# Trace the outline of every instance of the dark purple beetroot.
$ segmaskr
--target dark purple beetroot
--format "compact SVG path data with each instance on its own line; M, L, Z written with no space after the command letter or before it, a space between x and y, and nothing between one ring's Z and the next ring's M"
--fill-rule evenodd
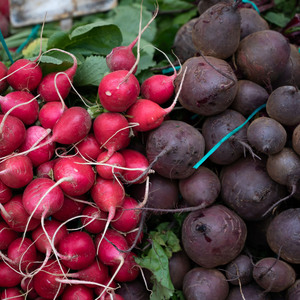
M297 280L296 280L294 284L286 291L286 296L288 300L296 300L300 299L300 279L299 279Z
M284 261L274 257L264 257L255 264L253 268L253 277L257 284L262 287L265 291L272 292L281 292L289 288L294 283L296 279L296 275L295 271L291 265Z
M188 68L187 70L179 97L179 101L184 108L199 115L209 116L217 114L222 112L230 106L234 99L237 91L237 79L232 68L226 61L217 58L205 56L205 58L201 57L193 57L189 59L183 64L182 69ZM181 72L175 80L175 89L177 92L182 78L182 74L185 72Z
M269 25L265 19L255 10L252 8L241 7L239 10L241 18L241 34L240 38L242 39L251 34L258 31L267 30L269 29Z
M265 88L252 81L246 80L238 80L238 89L235 98L230 107L230 108L239 112L246 117L247 117L256 109L267 102L269 95Z
M270 95L267 101L266 106L266 110L269 116L279 122L283 125L292 126L297 126L300 122L300 92L296 87L292 86L281 86L274 90Z
M229 285L224 275L219 270L215 269L209 269L198 267L191 270L185 275L183 285L183 292L185 299L192 300L208 299L212 299L225 300L228 294L229 290Z
M260 117L251 122L247 131L247 138L250 144L257 150L267 155L274 154L281 151L285 145L287 140L287 134L285 129L280 123L275 120L271 118L265 117Z
M180 27L175 36L173 44L173 48L174 52L179 59L183 62L192 57L197 53L197 51L192 41L192 30L193 26L197 20L197 18L194 18L189 21Z
M300 249L299 245L300 227L300 208L291 208L285 210L281 212L273 219L268 227L267 234L267 239L269 247L271 248L273 252L287 262L293 264L300 264Z
M162 176L172 179L178 179L187 178L195 172L194 165L203 157L205 144L203 136L197 129L185 122L176 120L166 120L159 127L149 133L146 144L146 151L147 157L150 163L154 163L153 169Z
M300 124L293 130L292 139L292 147L295 152L299 155L300 155Z
M283 69L288 62L290 55L290 46L288 42L282 34L274 30L261 30L253 33L242 39L236 52L236 61L238 68L244 75L246 79L253 81L263 86L270 86L271 83L278 78Z
M200 15L209 8L214 5L220 2L224 2L229 4L233 4L233 0L200 0L197 5L197 9L199 14Z
M196 171L196 172L189 177L184 179L179 180L179 190L185 202L190 206L197 206L202 204L206 207L214 203L218 196L221 188L220 181L217 175L211 170L204 166L200 166Z
M198 265L205 268L212 268L229 263L239 255L243 248L245 243L247 232L247 228L244 222L235 212L223 205L214 205L207 208L189 213L189 214L184 221L182 228L182 241L183 247L187 255Z
M236 128L246 121L246 119L243 115L236 111L228 109L223 112L217 115L211 116L206 118L203 123L202 128L202 132L205 142L206 153L213 148L219 141ZM219 148L213 153L209 156L209 160L217 164L222 165L227 165L232 163L241 157L244 153L244 149L243 145L247 140L247 133L248 123L236 133L227 140L221 144Z
M231 284L236 285L245 285L250 283L253 279L252 274L253 266L251 260L248 255L241 254L233 260L226 266L225 270L225 274L227 279Z
M241 290L240 287L234 286L236 287L231 287L229 294L226 300L253 300L271 300L271 296L269 294L265 293L263 289L258 285L254 282L248 284L243 286Z
M126 282L122 283L120 288L117 290L117 294L121 295L122 296L124 300L142 300L149 299L149 293L145 287L145 283L138 279L135 280L131 282Z
M220 174L221 188L221 197L225 203L227 205L237 212L244 220L253 221L262 220L264 212L287 193L286 192L285 188L271 179L266 170L266 163L264 159L259 160L248 157L246 158L241 158L232 164L223 167Z
M149 175L149 191L147 203L147 207L155 208L168 209L172 209L176 207L178 200L179 191L178 186L178 182L175 180L171 180L160 175L156 173ZM142 202L144 199L146 183L141 184L133 185L127 189L130 196L139 201Z
M175 288L175 289L182 290L183 283L184 277L185 276L187 272L191 270L192 266L191 262L189 258L185 253L184 251L178 251L180 252L173 253L172 257L169 260L169 271L172 283Z
M206 56L211 56L222 59L226 59L233 55L239 46L240 36L241 17L239 11L235 5L222 2L219 2L209 8L200 15L193 27L192 36L193 43L199 52Z

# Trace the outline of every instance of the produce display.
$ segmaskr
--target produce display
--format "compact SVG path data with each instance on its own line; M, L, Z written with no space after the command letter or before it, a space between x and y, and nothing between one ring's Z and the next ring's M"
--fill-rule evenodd
M300 28L300 11L297 1L274 1L204 0L152 1L122 0L110 11L73 18L71 28L63 30L58 22L46 22L38 27L14 28L9 24L9 1L0 0L0 134L0 299L114 300L205 300L300 299Z

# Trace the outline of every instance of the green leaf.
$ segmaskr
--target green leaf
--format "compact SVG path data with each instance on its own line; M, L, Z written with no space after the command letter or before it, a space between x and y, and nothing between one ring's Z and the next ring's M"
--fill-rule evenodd
M99 86L99 84L104 75L108 73L109 71L108 66L107 68L105 57L99 56L90 56L86 58L86 59L78 68L76 74L74 78L74 84L77 86Z
M278 13L270 11L264 15L264 17L265 19L270 22L280 27L284 27L289 21L290 20L289 17L288 17L282 13Z

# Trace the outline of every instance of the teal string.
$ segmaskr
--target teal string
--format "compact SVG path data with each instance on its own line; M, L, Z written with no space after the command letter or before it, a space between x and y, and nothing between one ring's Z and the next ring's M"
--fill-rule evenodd
M14 61L11 55L6 43L2 33L0 29L0 40L3 46L6 53L7 53L8 57L12 64L14 63Z
M30 40L35 38L36 37L39 30L41 26L41 25L37 24L39 25L34 26L31 32L25 41L17 48L16 53L20 53L24 48L30 41Z
M240 125L236 128L221 139L213 148L208 151L206 155L202 157L202 158L198 163L193 166L193 168L197 169L206 159L210 156L220 147L222 143L229 139L232 135L239 131L246 123L248 123L251 118L253 118L254 115L262 109L266 107L266 104L264 104L262 105L252 112L252 114L247 118L245 122Z
M256 11L260 14L260 12L256 4L253 2L249 0L242 0L243 3L247 3L251 4Z
M175 70L171 67L169 68L167 68L162 70L162 74L167 74L172 72L173 71ZM175 69L178 70L182 67L179 66L175 66Z

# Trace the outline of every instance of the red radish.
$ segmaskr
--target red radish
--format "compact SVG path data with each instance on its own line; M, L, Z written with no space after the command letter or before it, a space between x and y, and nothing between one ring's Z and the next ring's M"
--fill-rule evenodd
M4 118L4 115L0 115L0 157L3 157L10 154L18 148L23 142L25 138L26 129L23 122L19 119L15 117L7 115Z
M37 88L41 81L43 76L42 71L40 66L36 63L37 59L35 61L31 61L23 58L16 61L9 67L7 81L11 87L15 90L20 91L24 90L33 91Z
M0 61L0 94L1 94L6 90L8 86L7 79L5 78L7 74L8 70L6 66L3 62Z
M4 96L0 96L0 104L2 112L5 114L9 112L10 115L18 118L26 125L31 125L37 120L39 112L39 105L37 100L35 96L29 92L23 91L14 91L9 93Z
M54 166L57 161L57 159L53 159L39 165L35 170L36 172L36 176L42 178L46 178L53 179L53 170Z
M18 232L24 232L27 222L28 224L29 215L25 209L22 202L22 196L23 195L20 194L13 196L12 199L1 207L1 215L10 228ZM40 221L35 219L31 219L27 229L29 232L39 226L40 222Z
M51 215L62 207L64 199L63 193L59 186L57 186L57 183L50 179L46 178L36 178L29 183L26 187L23 193L22 201L25 209L33 218L37 219L46 218Z
M111 224L113 228L119 231L124 232L128 232L136 228L140 221L141 213L140 211L136 210L130 210L133 208L137 208L138 206L138 202L133 198L129 197L125 197L123 203L122 207L117 209L114 217Z
M21 284L20 284L23 291L27 294L27 298L33 300L34 300L38 299L39 295L36 292L33 287L33 284L32 277L24 277L21 282Z
M11 188L7 187L0 179L0 203L4 204L4 203L8 202L11 198L12 196L12 192Z
M128 146L130 142L130 133L129 124L126 118L122 114L118 113L107 112L103 113L96 117L93 124L93 131L96 138L99 144L103 147L108 150L107 160L114 152L119 150Z
M143 238L143 231L140 231L139 228L135 228L137 229L131 231L131 232L126 233L125 238L127 242L129 247L131 248L134 244L140 244L142 242ZM139 235L138 239L137 236L137 235Z
M40 110L38 118L42 126L47 129L53 129L55 123L59 120L63 113L67 108L65 105L60 102L53 101L55 102L48 102L43 105Z
M123 178L125 182L128 182L141 183L145 181L147 177L147 172L143 177L139 178L147 169L149 167L149 163L147 157L141 153L135 150L131 149L124 149L119 152L123 155L123 156L125 160L126 166L127 169L123 172Z
M61 99L65 99L68 95L70 91L72 82L77 70L77 59L73 54L63 50L54 48L50 51L56 50L67 54L71 56L73 60L73 65L65 71L56 73L56 72L51 73L44 76L39 85L37 91L45 102L56 101L61 101Z
M63 239L62 239L58 245L58 250L59 254L58 255L64 265L69 268L73 270L78 270L86 268L92 264L95 259L96 251L95 246L93 240L89 234L85 232L79 231L75 231L70 233Z
M65 157L59 158L54 167L54 177L56 181L60 181L60 187L67 195L72 196L79 196L84 194L90 190L94 183L95 175L92 167L86 163L84 159L78 156L73 156L71 157Z
M10 16L9 14L10 6L9 0L0 0L0 11L8 20Z
M2 291L0 298L2 300L25 300L25 295L21 293L20 289L17 287L10 287L12 288L7 288Z
M83 210L82 213L81 222L83 225L85 230L93 234L97 234L104 230L107 218L107 213L100 210L99 208L90 206L86 206Z
M9 158L0 164L0 180L6 185L11 188L18 189L26 186L33 178L33 166L31 160L27 156L21 155L19 156L13 156Z
M4 38L8 37L10 33L10 25L8 20L0 11L0 29L2 34Z
M45 140L49 140L50 139L49 132L44 128L40 126L30 126L27 130L25 140L19 148L20 152L22 152L30 149L31 147L36 146L40 143L44 143ZM53 142L51 142L36 150L32 151L27 154L27 157L29 157L34 167L36 167L50 160L53 156L55 152L55 148L56 144Z
M124 299L121 295L113 293L114 294L107 293L104 299L105 300L112 300L110 299L117 300L124 300Z
M96 160L100 153L104 152L103 151L100 147L100 145L95 137L94 133L89 133L85 138L76 145L77 150L81 156L89 160Z
M8 227L8 226L4 221L0 220L0 250L6 250L12 241L13 241L18 237L18 233L14 230L13 229Z
M33 277L33 285L34 289L38 294L40 296L46 299L52 300L56 295L56 297L60 296L63 292L65 285L57 281L58 277L63 275L62 271L64 272L65 273L67 272L67 268L65 266L61 271L61 268L55 260L49 259L45 267Z
M107 161L106 159L108 156L108 152L106 151L104 152L103 152L98 156L97 161L99 164L96 165L96 170L97 172L102 178L107 179L113 179L115 175L117 177L121 174L123 174L124 170L125 169L121 169L117 166L125 168L126 164L125 160L122 154L118 152L114 152ZM100 163L104 161L106 162L104 163Z
M7 250L7 256L9 260L13 265L16 269L22 270L24 273L25 269L27 271L29 271L36 267L35 266L34 264L37 259L37 254L35 245L34 245L32 240L28 238L25 238L24 240L20 237L13 241L9 246Z
M111 112L125 112L137 99L139 95L140 91L140 86L138 81L136 77L132 74L125 70L119 70L110 73L104 76L100 82L98 89L98 93L101 105L106 109Z
M138 276L140 272L140 269L137 263L135 262L134 257L138 256L132 252L129 252L126 256L124 262L122 266L116 274L115 279L116 281L121 282L129 282L135 280ZM117 267L118 266L113 266L109 268L113 274L116 272Z
M78 215L80 215L85 206L84 202L85 196L85 195L78 197L77 201L73 199L72 199L65 195L63 205L60 210L53 214L52 215L54 218L62 222L66 221Z
M99 299L99 296L100 298L100 300L103 300L107 295L111 296L110 295L115 292L114 291L117 287L117 285L115 281L112 281L108 278L105 283L104 283L106 287L102 287L98 286L94 289L95 292L98 297L95 299ZM100 296L101 295L101 298Z
M0 283L0 287L7 288L14 287L18 285L21 281L23 276L20 274L10 266L5 263L6 262L1 261L0 264L0 279L1 277Z
M94 294L92 289L85 286L86 285L81 285L77 284L79 285L70 285L65 288L63 293L61 297L62 300L79 300L77 299L84 300L93 300L94 298Z

